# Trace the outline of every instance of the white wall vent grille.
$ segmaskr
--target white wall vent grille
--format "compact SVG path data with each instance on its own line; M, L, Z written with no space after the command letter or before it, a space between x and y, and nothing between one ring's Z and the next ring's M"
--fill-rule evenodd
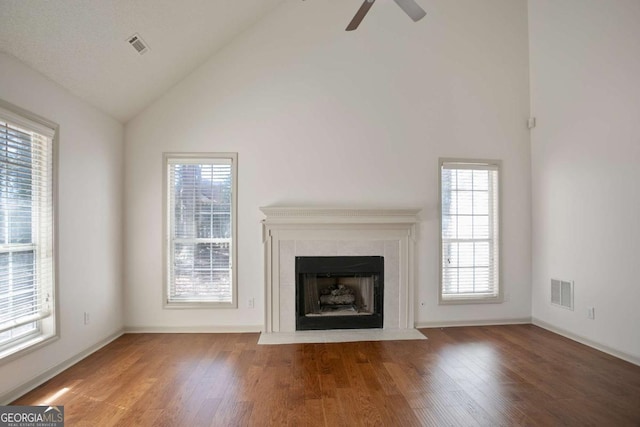
M573 297L574 285L573 281L566 281L554 279L551 279L551 303L553 304L570 310L574 310Z
M141 55L147 52L149 49L148 45L144 41L137 33L133 35L128 39L129 44L134 47L135 50Z

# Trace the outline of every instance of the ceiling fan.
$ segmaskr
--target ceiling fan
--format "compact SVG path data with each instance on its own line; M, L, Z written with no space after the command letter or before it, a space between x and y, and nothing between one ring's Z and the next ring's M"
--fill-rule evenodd
M424 17L427 13L413 0L394 0L397 5L415 22ZM357 28L372 6L375 0L365 0L347 27L345 31L352 31Z

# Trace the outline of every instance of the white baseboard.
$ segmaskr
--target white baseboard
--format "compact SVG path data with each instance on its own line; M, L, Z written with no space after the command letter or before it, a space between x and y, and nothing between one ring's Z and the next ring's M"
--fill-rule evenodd
M414 326L417 328L436 328L451 327L474 326L489 326L500 325L523 324L528 324L532 323L532 319L530 316L525 318L496 319L482 320L447 321L427 322L419 322Z
M27 393L80 361L113 341L123 335L124 331L120 330L102 340L74 356L62 362L38 375L20 386L0 396L0 405L6 405Z
M192 326L178 327L134 326L129 326L124 328L124 333L258 333L262 331L263 325L242 325L238 326Z
M598 350L633 364L640 366L640 358L617 350L608 346L599 343L582 336L573 333L553 325L534 317L532 320L533 324L547 330Z

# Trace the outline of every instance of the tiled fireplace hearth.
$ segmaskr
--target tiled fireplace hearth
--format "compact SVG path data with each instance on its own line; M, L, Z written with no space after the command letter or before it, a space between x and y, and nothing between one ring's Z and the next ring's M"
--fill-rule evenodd
M262 207L261 211L267 216L263 221L263 237L265 249L266 314L264 332L296 332L296 257L383 257L384 268L383 329L409 329L414 327L414 241L418 210L414 209L345 209Z

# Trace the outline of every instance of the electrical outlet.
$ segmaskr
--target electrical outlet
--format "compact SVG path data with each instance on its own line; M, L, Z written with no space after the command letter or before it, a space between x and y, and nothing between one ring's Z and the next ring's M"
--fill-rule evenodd
M88 312L84 312L84 325L89 325L90 321L90 314Z
M255 306L255 302L254 298L251 298L249 299L247 304L248 308L253 309Z
M595 319L595 308L593 307L588 307L587 310L587 318L593 320Z

